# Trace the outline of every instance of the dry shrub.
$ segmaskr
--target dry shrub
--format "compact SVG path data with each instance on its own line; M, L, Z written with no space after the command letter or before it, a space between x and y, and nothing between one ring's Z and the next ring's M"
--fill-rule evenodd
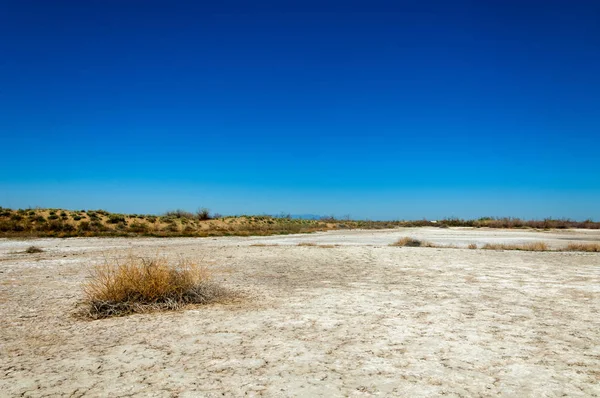
M212 282L210 271L189 260L181 259L175 264L171 264L167 258L157 256L153 258L143 258L130 255L124 261L106 262L93 268L90 281L84 286L85 302L84 315L94 319L124 315L137 312L146 312L154 310L171 310L178 309L188 304L204 304L212 302L224 297L226 293L225 289Z
M488 250L511 250L532 251L546 251L550 250L548 246L545 242L530 242L532 243L518 244L486 244L481 248Z
M468 245L468 249L476 249L478 248L477 244L472 243Z
M279 246L279 244L272 244L258 243L257 243L249 245L252 247L268 247Z
M424 241L421 241L417 239L408 237L404 237L399 239L399 240L389 246L410 247L435 247L432 243Z
M33 254L34 253L40 253L44 251L43 249L37 246L30 246L24 251L27 253Z
M301 242L296 245L298 246L309 247L328 248L334 248L340 245L328 244L318 244L311 242Z
M194 214L181 209L176 209L178 210L167 211L164 215L164 217L176 218L189 219L194 219Z
M574 251L595 252L600 252L600 243L572 243L567 245L568 246L564 249L567 251Z

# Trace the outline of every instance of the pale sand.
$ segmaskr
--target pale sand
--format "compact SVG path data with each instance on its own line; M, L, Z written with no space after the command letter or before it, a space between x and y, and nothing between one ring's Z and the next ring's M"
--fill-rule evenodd
M411 236L442 244L522 243L544 240L552 247L561 247L570 242L600 241L600 231L557 231L547 232L422 228L380 231L340 231L307 235L250 238L78 239L0 240L0 396L293 396L496 396L517 397L600 396L600 253L530 252L387 247L401 236ZM244 291L248 298L236 304L195 307L179 312L145 314L95 321L84 321L71 317L90 264L131 252L150 256L159 250L164 255L196 258L221 271L217 277L227 286ZM47 250L39 254L14 253L34 244ZM296 245L301 242L342 246L331 248ZM256 243L279 245L255 247Z

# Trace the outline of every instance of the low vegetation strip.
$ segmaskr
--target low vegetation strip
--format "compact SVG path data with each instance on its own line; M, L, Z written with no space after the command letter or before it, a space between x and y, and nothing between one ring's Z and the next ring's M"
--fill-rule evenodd
M518 244L485 244L481 249L490 250L511 250L534 251L550 251L549 246L544 242L530 242L532 243Z
M306 233L336 229L336 224L318 220L293 219L289 217L255 216L238 216L224 217L217 215L211 216L207 209L201 209L195 214L179 210L171 211L159 216L154 215L109 213L103 210L90 210L68 211L57 209L26 209L15 210L0 208L0 237L73 237L118 236L128 237L139 236L168 237L246 236L255 235L271 235L297 233Z
M537 241L539 242L534 242L519 244L489 243L483 245L480 249L487 250L506 250L529 251L571 251L594 252L600 252L600 243L586 243L568 244L566 247L557 249L551 249L546 242ZM405 247L418 247L441 248L459 248L457 245L441 245L426 241L422 241L411 237L403 237L388 246ZM477 245L472 243L467 246L468 249L478 249Z
M301 242L297 244L297 246L304 247L309 247L328 248L334 248L338 246L339 245L327 244L319 244L311 242Z
M168 259L159 257L147 258L130 256L122 261L106 262L93 268L90 279L84 287L85 298L81 311L81 315L94 319L125 315L138 312L179 309L188 304L206 304L221 300L232 294L212 281L210 271L194 262L183 259L174 264L170 263Z
M573 251L594 252L600 252L600 243L575 243L577 244L572 243L567 246L564 250L569 251Z
M423 241L413 238L408 237L404 237L393 243L389 246L408 247L419 247L442 248L459 248L454 245L440 245L432 243L427 241Z
M424 227L525 228L546 229L577 228L600 229L600 222L589 220L581 221L548 219L544 220L523 220L515 218L493 218L487 217L474 220L457 219L402 221L381 221L338 219L332 216L315 219L300 219L285 215L276 216L262 215L222 216L217 214L211 215L208 209L203 208L194 213L183 210L170 211L160 215L128 214L111 213L104 210L23 209L13 210L0 207L0 237L62 237L127 236L185 237L271 235L314 232L341 229L381 229L403 227Z

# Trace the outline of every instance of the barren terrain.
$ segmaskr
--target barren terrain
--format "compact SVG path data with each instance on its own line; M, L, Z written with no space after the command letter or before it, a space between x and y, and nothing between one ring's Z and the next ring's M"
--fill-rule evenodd
M600 396L600 253L469 250L467 244L545 242L555 250L570 242L600 242L599 230L530 231L457 228L416 228L375 231L352 230L270 237L187 238L84 238L17 240L0 239L0 396L262 396L424 396L589 397ZM190 307L182 311L144 314L93 321L73 317L90 265L131 253L151 256L157 252L169 256L183 256L203 261L214 270L223 285L242 292L245 297L238 303ZM459 248L415 248L387 246L405 235ZM40 246L45 252L29 254L23 252L30 245Z

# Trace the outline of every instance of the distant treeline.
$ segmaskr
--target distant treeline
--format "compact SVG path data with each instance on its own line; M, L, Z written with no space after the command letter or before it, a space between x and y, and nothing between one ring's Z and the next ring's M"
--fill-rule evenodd
M379 229L405 227L431 227L442 228L455 227L560 229L575 228L600 229L600 223L591 220L577 221L566 219L523 220L516 218L499 218L487 217L474 220L451 218L440 220L386 221L352 220L347 217L341 219L331 216L314 219L299 219L288 215L272 216L266 215L254 216L250 215L232 216L211 215L208 209L201 209L195 213L179 210L170 211L160 216L154 215L110 213L104 210L23 209L14 210L0 207L0 236L63 237L90 236L157 236L161 237L178 236L223 236L232 235L239 236L302 233L340 229Z

